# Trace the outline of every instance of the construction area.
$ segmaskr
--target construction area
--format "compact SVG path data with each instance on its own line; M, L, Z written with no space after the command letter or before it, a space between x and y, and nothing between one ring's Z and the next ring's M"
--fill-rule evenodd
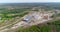
M35 11L35 10L30 12L26 15L23 17L22 16L22 20L18 23L14 24L12 27L3 29L3 30L0 31L3 32L4 32L10 29L15 29L19 27L28 27L34 25L35 25L46 22L53 19L53 18L50 17L54 14L54 12L48 11L41 11L39 8L39 11Z

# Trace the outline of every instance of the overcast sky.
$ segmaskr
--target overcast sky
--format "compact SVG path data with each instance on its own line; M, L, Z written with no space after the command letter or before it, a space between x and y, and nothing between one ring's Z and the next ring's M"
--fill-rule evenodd
M37 2L60 2L60 0L0 0L0 3L26 3Z

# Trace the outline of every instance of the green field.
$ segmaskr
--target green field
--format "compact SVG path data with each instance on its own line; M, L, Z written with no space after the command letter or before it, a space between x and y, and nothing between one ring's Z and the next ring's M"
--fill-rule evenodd
M17 17L21 17L20 18L27 14L29 14L27 13L31 10L30 9L24 8L20 8L10 9L12 8L8 9L5 7L6 8L2 7L4 8L0 8L0 19L1 17L0 22L0 27L11 24L15 22L17 21L15 20L19 20L15 18ZM9 24L6 24L7 23Z
M17 32L53 32L51 31L56 32L60 32L60 20L55 20L57 21L53 22L42 24L32 26L24 29L25 28L19 28L21 29L18 28Z
M18 8L7 10L9 9L4 8L6 9L1 8L0 11L0 15L1 19L0 20L4 20L14 18L18 16L22 17L22 15L23 17L25 13L26 15L25 11L29 11L30 9L25 8L21 8L17 9Z

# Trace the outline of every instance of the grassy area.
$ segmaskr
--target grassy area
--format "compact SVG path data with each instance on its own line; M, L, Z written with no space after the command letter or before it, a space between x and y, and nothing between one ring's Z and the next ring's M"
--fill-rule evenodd
M15 19L16 17L23 17L24 15L28 14L29 11L29 9L23 9L23 8L22 9L19 8L19 9L14 9L9 11L9 10L7 10L6 9L4 10L3 8L2 10L0 9L1 13L0 14L1 19L0 19L0 27L5 26L6 25L7 26L8 25L9 26L9 25L13 25L14 23L16 23L16 20L18 20L18 19ZM19 10L17 11L17 10ZM3 10L3 11L2 10ZM6 10L6 11L5 10ZM5 12L4 12L5 11ZM13 12L14 12L14 13ZM16 13L15 13L16 12ZM13 20L12 19L13 19ZM14 19L15 19L15 20ZM17 22L18 22L18 21Z
M42 26L40 25L36 26L34 26L24 29L23 27L21 30L21 28L16 32L49 32L50 30L50 28L48 24L47 26L45 25Z
M9 20L18 16L22 17L23 16L26 14L28 14L24 12L26 11L29 11L31 9L23 8L15 8L13 9L9 8L11 9L4 8L0 8L0 17L1 19L0 20L5 20ZM1 22L2 22L3 21L1 21Z
M54 30L57 30L55 31L60 32L60 20L56 20L56 21L43 24L35 25L25 29L26 28L18 28L17 32L52 32ZM55 26L54 27L54 25L55 25ZM53 27L53 28L52 29L52 27ZM55 28L56 28L57 29L55 29Z

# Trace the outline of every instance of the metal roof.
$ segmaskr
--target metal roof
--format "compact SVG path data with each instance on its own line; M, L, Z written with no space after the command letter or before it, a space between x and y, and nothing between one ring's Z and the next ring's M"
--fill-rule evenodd
M28 16L23 19L27 22L32 18L32 17L33 16Z

